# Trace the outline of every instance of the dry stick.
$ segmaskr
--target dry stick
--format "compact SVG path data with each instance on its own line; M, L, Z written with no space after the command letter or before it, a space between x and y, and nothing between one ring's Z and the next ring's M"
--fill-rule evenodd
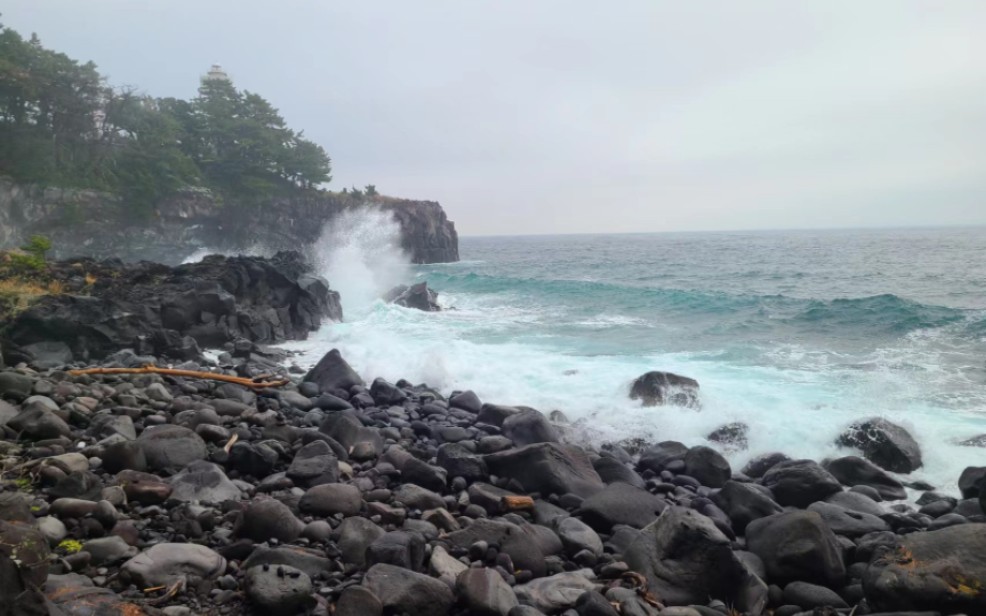
M271 381L259 381L252 379L202 371L161 368L149 365L139 368L95 368L71 370L67 373L74 376L83 375L143 374L151 373L172 376L213 380L233 383L253 389L258 389L283 386L290 382L286 379Z
M501 511L506 512L525 510L530 510L534 509L534 499L528 496L511 496L502 496L500 503Z
M234 444L238 441L239 436L238 433L233 433L223 448L226 453L229 453Z

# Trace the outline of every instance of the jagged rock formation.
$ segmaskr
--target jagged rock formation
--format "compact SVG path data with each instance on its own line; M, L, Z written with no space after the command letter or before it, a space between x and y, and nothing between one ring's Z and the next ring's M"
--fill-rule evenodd
M125 261L146 260L174 265L203 249L230 252L260 247L267 253L279 250L303 250L316 242L324 225L345 211L357 208L377 209L390 212L401 228L403 248L415 264L458 261L458 240L455 227L438 203L379 197L359 199L335 193L313 194L293 199L276 199L262 207L239 206L233 203L225 204L208 190L188 189L162 202L150 216L134 217L118 197L95 191L19 185L0 178L0 249L17 247L33 234L43 234L52 239L54 258L87 256L101 259L119 258Z
M229 341L245 340L256 343L271 343L292 339L303 339L326 319L342 320L338 293L330 290L327 281L309 272L300 253L283 251L272 258L211 256L198 263L173 267L149 262L126 264L118 260L100 262L86 259L52 263L51 275L63 284L65 292L46 296L12 318L2 330L3 349L10 360L34 361L40 358L57 363L101 358L125 348L178 360L198 359L201 348L218 347Z

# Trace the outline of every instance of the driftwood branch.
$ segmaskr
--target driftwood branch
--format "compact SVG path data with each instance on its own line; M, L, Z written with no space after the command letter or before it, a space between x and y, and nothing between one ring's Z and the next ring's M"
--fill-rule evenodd
M510 512L524 510L534 510L534 500L528 496L521 496L503 496L500 501L500 507L502 512Z
M232 383L253 389L258 389L283 386L289 383L287 379L267 380L267 376L252 379L211 372L163 368L151 365L138 368L95 368L71 370L67 373L74 376L83 375L145 374L158 374L170 376L212 380Z

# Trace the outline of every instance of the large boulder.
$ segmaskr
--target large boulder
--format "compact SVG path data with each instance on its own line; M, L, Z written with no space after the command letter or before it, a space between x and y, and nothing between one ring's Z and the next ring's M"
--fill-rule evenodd
M311 597L312 585L310 577L302 571L286 565L281 565L275 568L264 566L256 566L247 570L244 580L248 597L260 612L273 616L293 616L307 605L314 602Z
M625 555L625 560L632 570L642 573L648 580L648 589L668 605L706 604L710 599L718 599L742 612L761 613L767 602L767 588L733 552L729 540L710 519L693 510L679 507L668 507L656 521L642 530L639 540L632 545Z
M910 473L922 466L922 458L920 449L916 441L904 428L885 419L877 417L855 422L838 438L837 444L848 447L855 447L862 451L864 457L885 470L900 473Z
M698 446L690 449L684 458L685 468L683 472L699 481L702 485L713 488L721 488L731 476L731 467L724 457L716 451L708 447Z
M519 412L508 417L504 420L501 427L503 434L509 438L518 446L528 445L537 443L558 442L559 438L556 431L544 415L533 409L522 408Z
M872 610L931 610L951 614L962 612L969 615L986 613L986 534L979 524L964 524L926 532L915 532L898 538L897 545L891 549L876 553L863 578L865 596Z
M469 568L458 575L455 584L456 591L461 603L465 606L469 614L474 614L478 616L507 616L512 608L518 604L516 596L510 587L496 570L488 568Z
M181 501L198 501L218 504L228 500L238 500L241 494L240 489L230 480L219 466L207 461L201 460L192 463L169 480L173 490L171 497Z
M304 523L295 516L288 507L279 501L272 499L252 501L245 511L236 530L238 535L257 541L265 541L273 537L281 541L292 541L300 535L304 528Z
M783 512L783 508L769 496L769 491L751 484L732 481L727 481L722 488L712 498L714 504L720 508L729 518L735 531L742 534L751 521Z
M650 470L656 473L660 473L669 464L684 459L690 449L682 443L675 441L664 441L651 446L644 450L639 459L639 466L643 469Z
M637 528L643 528L654 521L667 508L668 503L662 498L644 490L625 483L613 483L584 500L580 509L580 514L585 522L598 531L608 533L614 525L622 524Z
M530 606L541 611L532 613L558 614L575 605L580 597L587 591L595 590L600 587L594 582L595 577L591 569L581 569L583 570L565 572L546 577L538 578L524 584L517 585L513 590L522 606ZM526 615L533 612L518 612Z
M902 483L874 464L862 458L855 456L847 456L825 462L824 467L842 484L850 487L860 485L871 487L877 491L884 500L900 500L906 498L906 492Z
M785 461L775 465L762 476L761 483L771 489L776 501L783 506L792 506L802 508L842 490L842 486L837 479L814 461L805 459Z
M632 384L629 396L633 400L641 400L644 406L658 406L667 404L690 407L697 406L699 402L698 397L699 384L696 380L668 372L651 371L637 378Z
M337 389L347 390L355 385L365 385L364 381L345 360L337 349L332 349L306 374L303 380L307 382L312 382L318 385L321 391L329 391Z
M448 585L430 576L385 563L372 565L363 578L363 585L377 597L386 609L398 613L402 612L412 616L428 616L447 613L453 604L454 598L451 590Z
M584 452L580 449L555 443L537 443L484 456L491 474L514 479L528 492L539 492L544 495L572 493L584 498L604 488L604 484Z
M837 585L843 583L846 573L841 546L835 535L818 513L808 511L789 511L754 520L747 526L745 534L749 550L761 558L765 566L770 583L782 583L790 581L806 581L829 585Z
M167 424L147 427L138 438L137 442L142 450L149 468L159 471L177 471L195 461L204 459L207 455L208 451L204 440L192 430L179 426Z
M128 578L140 588L170 585L182 577L189 575L196 575L205 579L214 579L223 574L226 568L226 559L208 547L192 543L160 543L150 547L122 565L121 574Z

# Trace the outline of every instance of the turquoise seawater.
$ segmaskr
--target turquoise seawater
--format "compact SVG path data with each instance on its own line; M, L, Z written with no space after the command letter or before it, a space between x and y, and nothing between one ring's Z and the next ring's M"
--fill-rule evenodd
M328 349L336 346L363 376L426 383L443 391L471 388L485 401L564 411L578 436L595 442L630 437L703 443L707 433L726 422L743 421L751 426L750 449L728 454L736 466L757 453L779 450L796 457L846 455L832 443L842 429L855 419L879 414L908 427L924 449L925 467L912 475L951 491L964 466L986 464L986 450L960 446L956 442L986 432L986 228L755 232L462 238L460 263L408 267L393 250L394 231L385 224L355 224L343 234L325 239L325 275L343 297L347 322L327 325L309 340L290 346L305 353L299 363L310 366ZM703 409L641 408L625 396L633 377L656 368L695 377L701 384ZM444 313L423 313L387 305L375 299L389 284L424 279L441 294Z

